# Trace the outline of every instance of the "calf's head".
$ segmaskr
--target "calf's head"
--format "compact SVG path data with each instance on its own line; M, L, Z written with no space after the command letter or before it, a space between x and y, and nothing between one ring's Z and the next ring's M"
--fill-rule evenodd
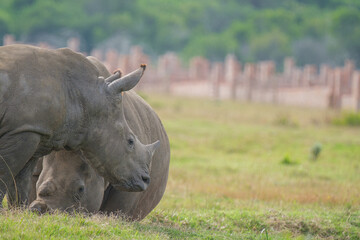
M58 210L70 212L76 210L81 210L89 212L95 212L99 210L101 205L106 184L103 178L96 173L87 163L83 161L83 157L80 152L62 151L57 152L53 152L49 155L43 157L43 168L36 185L36 200L30 204L30 209L44 214L45 211L58 209Z
M115 73L106 79L100 78L103 83L103 87L102 91L106 96L105 104L95 111L96 117L90 120L89 131L87 135L87 139L83 146L82 151L93 168L116 188L123 191L145 191L150 182L150 170L152 157L159 144L159 141L146 145L140 142L137 137L129 127L125 118L124 113L123 98L127 97L123 93L133 88L139 81L145 70L145 65L141 65L139 69L123 77L119 71Z

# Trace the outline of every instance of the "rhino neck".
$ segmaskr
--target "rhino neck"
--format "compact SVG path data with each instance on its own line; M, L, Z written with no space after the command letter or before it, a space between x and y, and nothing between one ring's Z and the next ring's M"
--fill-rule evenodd
M63 147L68 150L76 150L82 148L87 139L87 135L99 121L104 114L103 112L107 103L106 91L104 93L104 83L100 81L95 80L91 83L81 84L72 82L67 85L67 110L64 130L66 134L66 140Z

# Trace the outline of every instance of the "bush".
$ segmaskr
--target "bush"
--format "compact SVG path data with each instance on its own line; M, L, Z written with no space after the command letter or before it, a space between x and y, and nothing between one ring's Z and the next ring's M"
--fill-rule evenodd
M282 159L280 163L284 165L296 165L297 163L296 161L289 159L291 158L287 155L285 155L283 159Z
M349 126L360 126L360 113L344 113L339 117L334 119L332 122L334 125Z

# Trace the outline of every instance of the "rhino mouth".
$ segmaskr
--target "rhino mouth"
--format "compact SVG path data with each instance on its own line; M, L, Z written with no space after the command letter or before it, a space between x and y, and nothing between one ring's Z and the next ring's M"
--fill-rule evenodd
M133 192L138 192L145 191L150 183L150 179L147 175L146 177L142 177L139 179L132 179L128 181L124 181L113 184L111 185L118 190L122 191Z

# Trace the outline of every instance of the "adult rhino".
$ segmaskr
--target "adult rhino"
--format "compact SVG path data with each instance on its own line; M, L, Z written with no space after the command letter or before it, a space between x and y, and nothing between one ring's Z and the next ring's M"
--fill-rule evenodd
M53 152L43 158L42 165L42 170L36 185L37 199L31 203L30 209L43 213L48 210L60 209L58 210L72 211L80 208L88 212L120 212L124 214L126 218L133 220L142 220L159 203L165 191L168 175L170 152L169 141L165 131L160 120L156 114L146 102L131 90L123 95L123 102L124 116L130 127L142 142L151 142L155 139L159 139L161 143L160 147L156 151L152 160L150 176L151 182L148 188L143 192L129 192L121 191L116 189L99 175L87 164L88 160L78 151L63 151ZM101 75L107 77L109 73L104 66L96 59L92 57L87 58L96 66Z
M131 89L138 83L145 69L145 64L133 72L121 78L119 72L107 79L102 79L98 67L85 57L68 49L48 50L26 45L9 45L0 48L0 203L7 191L11 204L27 203L32 173L38 158L48 154L55 149L80 150L91 166L117 189L128 191L142 191L146 189L150 180L149 176L151 159L157 144L157 139L151 139L154 143L147 145L141 143L128 125L124 117L123 100L122 93ZM147 114L146 109L133 113L143 117Z

